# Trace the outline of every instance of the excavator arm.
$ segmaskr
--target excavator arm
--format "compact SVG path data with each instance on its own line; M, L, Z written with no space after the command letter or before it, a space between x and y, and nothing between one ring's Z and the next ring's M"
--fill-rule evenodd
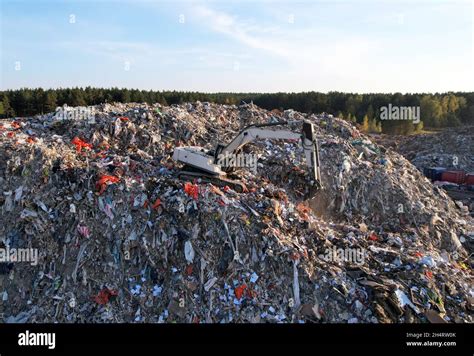
M206 152L203 148L197 147L177 147L174 152L173 159L185 164L190 170L181 175L188 177L205 177L209 179L216 176L225 176L225 172L222 171L222 167L218 164L220 157L237 153L242 147L251 142L263 139L300 140L305 153L305 158L311 180L309 183L317 190L322 189L320 170L319 152L313 124L305 121L303 124L303 129L302 133L298 133L288 130L283 130L277 126L289 125L289 122L280 122L264 124L252 125L245 128L227 145L218 145L213 152ZM225 180L227 184L230 181Z
M237 152L245 145L256 140L267 139L300 140L305 153L306 163L310 171L312 182L318 189L322 188L320 172L319 151L314 131L314 125L308 122L303 122L303 130L302 134L287 130L273 129L278 126L288 125L288 122L279 122L257 125L252 125L247 127L238 134L228 145L216 150L215 155L216 159L220 155L232 154Z

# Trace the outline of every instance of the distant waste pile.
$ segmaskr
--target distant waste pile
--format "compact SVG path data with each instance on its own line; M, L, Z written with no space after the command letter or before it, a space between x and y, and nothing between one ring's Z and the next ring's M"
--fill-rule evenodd
M0 258L0 310L6 322L165 322L208 323L311 322L376 323L472 322L474 296L471 253L474 234L474 223L442 190L434 186L411 164L400 155L370 141L348 122L326 115L306 115L290 110L280 113L265 111L251 104L232 106L196 102L168 107L142 104L105 104L89 108L63 108L63 114L0 120ZM245 151L258 154L258 171L243 169L239 173L250 192L240 193L197 181L187 182L175 178L179 165L171 159L174 147L189 144L212 149L217 142L229 142L244 125L282 120L295 121L295 131L299 131L304 118L317 126L324 189L311 199L306 201L305 166L302 151L295 142L263 141L246 146Z
M421 134L406 136L393 136L383 135L378 138L380 143L390 147L400 153L422 171L425 167L445 167L449 169L463 169L468 172L474 172L474 126L461 126L463 127L446 129L438 133Z

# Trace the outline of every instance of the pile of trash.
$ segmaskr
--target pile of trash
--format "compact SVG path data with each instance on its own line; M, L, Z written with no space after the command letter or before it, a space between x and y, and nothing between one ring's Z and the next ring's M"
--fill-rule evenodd
M457 207L444 191L434 186L411 164L396 152L377 145L347 122L328 115L302 114L294 111L270 112L249 104L234 106L195 102L170 106L139 104L105 104L87 108L63 108L62 115L55 113L35 117L0 120L0 258L0 310L5 322L119 322L252 323L309 322L376 323L473 322L472 244L474 237L474 220ZM245 125L290 120L293 130L299 132L305 119L317 126L323 189L309 198L303 152L298 143L264 140L247 145L244 150L258 155L257 171L242 169L237 172L249 191L242 193L198 181L180 181L176 174L182 166L171 159L175 146L201 146L211 150L217 142L228 143Z
M463 127L446 129L437 133L419 134L406 136L388 135L374 135L378 143L392 148L405 157L421 171L426 167L445 167L449 169L462 169L468 172L474 172L474 126L461 126Z

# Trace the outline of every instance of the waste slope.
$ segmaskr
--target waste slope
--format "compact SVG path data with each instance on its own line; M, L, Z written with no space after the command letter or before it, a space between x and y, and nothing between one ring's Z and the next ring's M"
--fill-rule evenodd
M469 256L474 224L443 191L433 186L418 170L400 155L375 144L347 122L327 115L306 115L294 111L270 112L250 104L230 106L196 102L171 106L136 104L104 104L89 108L65 108L67 121L53 113L37 117L0 120L0 252L38 251L38 262L22 260L5 259L0 265L1 312L5 322L253 322L324 322L375 323L472 322L472 267ZM250 191L239 195L231 189L175 178L180 165L171 159L175 146L194 145L212 149L217 142L228 142L247 124L291 120L293 130L301 130L303 119L313 122L317 128L324 190L308 200L307 172L303 152L297 142L263 141L247 145L244 152L258 155L258 170L241 169L237 172Z

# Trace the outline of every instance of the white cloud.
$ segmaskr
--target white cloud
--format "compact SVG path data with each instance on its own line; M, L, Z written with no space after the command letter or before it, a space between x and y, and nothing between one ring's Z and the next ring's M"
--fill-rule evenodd
M255 33L260 34L269 32L269 30L255 25L249 25L243 22L237 21L235 17L222 12L216 11L203 5L198 5L193 8L193 13L204 24L214 31L227 36L245 45L255 49L265 50L277 55L286 57L290 54L275 41L267 41L268 39L259 38Z
M197 25L223 36L237 48L244 48L250 51L254 58L259 58L263 63L277 60L279 64L275 67L261 69L257 71L262 86L259 90L279 91L304 90L386 91L420 91L467 90L466 75L471 74L469 59L464 56L449 56L443 54L433 57L432 52L438 46L427 33L421 44L416 36L385 36L376 32L361 31L359 35L356 26L352 32L343 24L338 22L321 24L316 21L307 21L311 18L306 15L303 24L297 21L289 27L283 20L288 17L285 10L279 12L278 6L270 2L271 11L262 11L268 15L258 23L248 18L244 18L211 8L207 5L195 5L192 10ZM395 16L388 21L384 18L381 25L386 22L392 27L398 24ZM238 79L241 86L244 76L243 71ZM358 19L362 26L368 19Z
M236 17L223 12L217 11L203 5L197 5L193 12L198 18L200 24L250 49L257 50L282 59L288 64L285 70L295 72L292 74L303 73L310 79L317 72L333 73L338 76L345 75L349 79L354 76L353 70L357 63L364 63L364 58L368 56L370 52L376 51L377 45L375 41L355 36L347 35L340 37L326 33L315 27L311 28L288 27L278 26L266 27L240 20ZM363 68L360 66L358 76Z

